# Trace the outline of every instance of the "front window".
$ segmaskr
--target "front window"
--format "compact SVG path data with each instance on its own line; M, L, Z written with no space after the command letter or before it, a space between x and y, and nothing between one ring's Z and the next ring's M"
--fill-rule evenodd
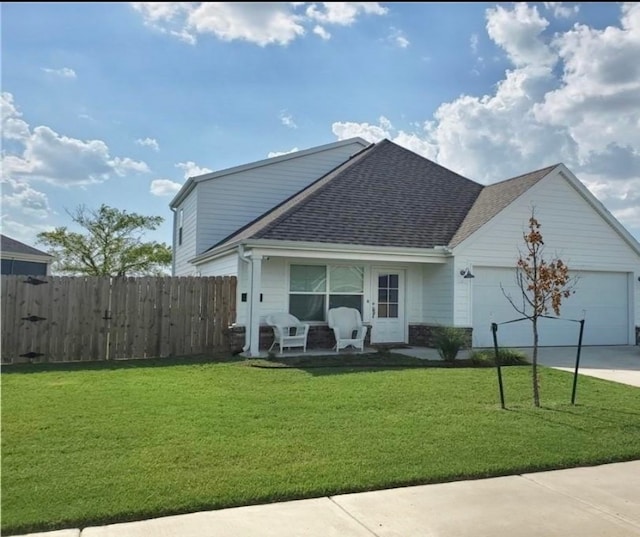
M289 312L301 320L310 321L325 321L327 309L344 306L358 309L362 314L362 309L364 286L364 267L350 266L297 265L290 265Z

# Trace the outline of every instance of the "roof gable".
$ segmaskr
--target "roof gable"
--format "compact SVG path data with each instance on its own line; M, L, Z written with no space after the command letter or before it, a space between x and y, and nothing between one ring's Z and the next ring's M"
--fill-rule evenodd
M496 183L484 187L482 191L469 211L461 225L449 243L449 247L455 247L475 232L530 188L555 169L558 165L554 165L542 169Z
M353 244L387 247L431 248L448 244L482 190L482 186L387 140L383 140L363 152L240 231L221 242L219 246L245 239L262 239Z

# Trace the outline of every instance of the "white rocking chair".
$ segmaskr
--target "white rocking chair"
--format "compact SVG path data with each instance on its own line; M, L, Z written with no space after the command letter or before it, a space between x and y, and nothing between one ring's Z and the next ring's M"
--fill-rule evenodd
M360 312L354 308L340 307L338 308L330 309L328 313L328 325L333 331L335 336L336 342L335 348L337 352L346 347L351 346L364 351L364 342L368 327L363 325Z
M270 352L276 344L280 346L280 354L283 354L283 348L302 347L304 352L306 352L307 340L309 329L309 324L303 323L294 316L288 313L276 313L267 316L265 320L273 329L274 333L274 340L269 350Z

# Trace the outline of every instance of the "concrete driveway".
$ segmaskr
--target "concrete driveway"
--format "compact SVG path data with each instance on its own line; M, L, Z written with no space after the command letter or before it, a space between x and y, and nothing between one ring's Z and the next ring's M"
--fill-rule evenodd
M640 387L640 346L588 346L581 349L579 373L585 375ZM577 347L543 347L538 350L538 362L543 365L562 370L574 372ZM520 350L531 358L533 348L521 348Z

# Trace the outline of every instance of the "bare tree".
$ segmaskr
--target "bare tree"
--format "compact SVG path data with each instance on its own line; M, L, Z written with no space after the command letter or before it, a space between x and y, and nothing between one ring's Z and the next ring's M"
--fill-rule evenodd
M523 233L526 251L520 253L516 266L516 283L521 292L522 300L522 306L515 303L511 296L507 294L501 285L503 293L516 311L531 321L533 334L532 382L533 386L533 400L536 407L540 407L539 386L539 378L537 365L539 337L538 328L538 322L540 318L546 316L550 309L559 317L562 300L574 293L576 278L569 276L569 268L559 257L548 261L544 258L544 242L540 229L541 225L535 216L535 209L532 209L527 232Z

